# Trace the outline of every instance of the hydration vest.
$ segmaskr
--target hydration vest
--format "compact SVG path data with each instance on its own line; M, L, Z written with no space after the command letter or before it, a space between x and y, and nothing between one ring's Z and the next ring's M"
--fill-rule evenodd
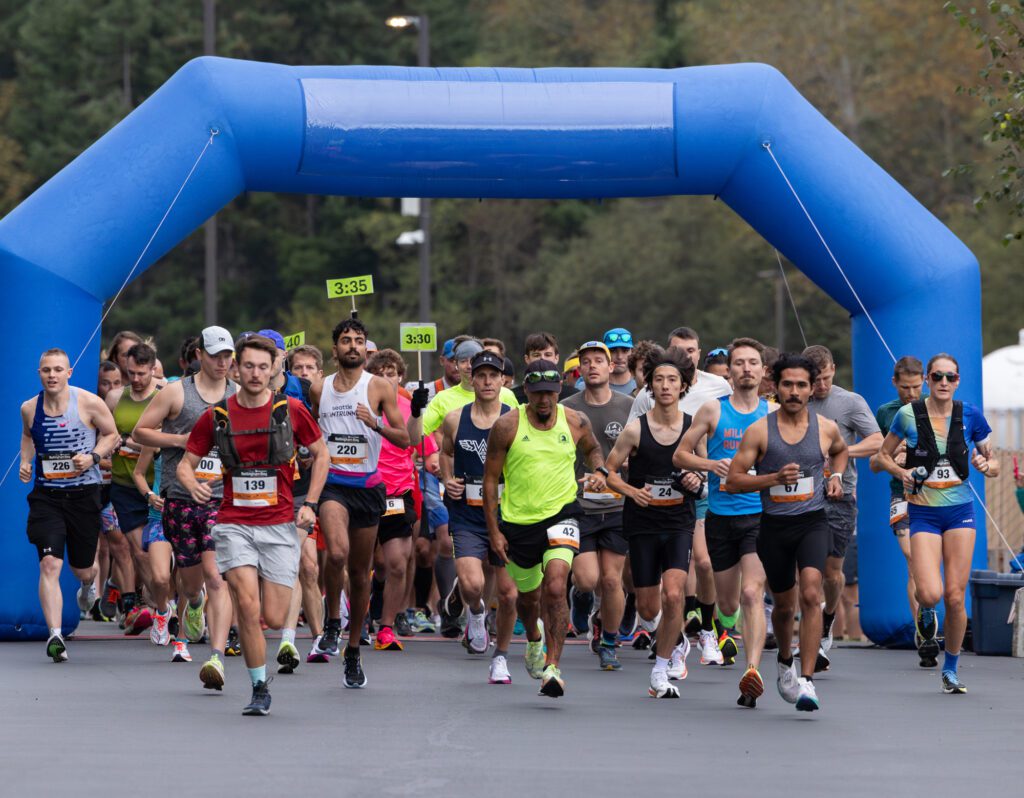
M917 433L917 444L912 447L908 446L906 453L906 468L911 469L923 465L930 475L941 458L926 406L925 399L912 402L911 406L914 414ZM954 471L962 482L969 478L969 450L964 436L963 421L963 404L959 401L954 401L947 434L946 447L946 455Z
M247 467L287 465L292 462L295 454L292 428L288 405L288 397L283 394L275 394L270 407L270 427L236 431L232 429L227 399L223 399L213 407L215 441L223 466L229 470ZM268 435L268 453L263 461L242 461L234 442L234 438L248 435Z

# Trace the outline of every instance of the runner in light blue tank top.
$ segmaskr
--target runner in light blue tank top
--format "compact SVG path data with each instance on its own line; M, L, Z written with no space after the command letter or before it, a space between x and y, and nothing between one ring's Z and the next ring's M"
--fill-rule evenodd
M766 400L760 399L756 409L750 413L742 413L734 408L729 397L719 397L720 416L714 431L707 439L708 459L715 460L732 458L737 450L743 434L750 425L768 414L768 404ZM710 510L719 515L743 515L761 512L761 502L758 493L728 493L721 488L722 479L712 470L708 475L708 496Z

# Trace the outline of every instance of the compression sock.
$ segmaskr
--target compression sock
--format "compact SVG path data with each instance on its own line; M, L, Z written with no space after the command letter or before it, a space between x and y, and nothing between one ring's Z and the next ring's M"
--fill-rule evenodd
M697 611L698 607L697 599L695 595L689 595L685 597L684 610L684 618L688 616L692 612Z
M740 615L740 611L739 607L732 615L724 615L719 605L716 610L719 620L723 628L731 631L735 629L737 623Z
M416 607L421 608L427 608L431 588L433 583L434 575L433 567L427 566L419 566L415 568L414 581L414 590Z
M959 654L952 654L947 650L944 655L944 662L942 670L944 672L949 672L956 673L958 668Z
M822 617L823 619L822 636L827 637L832 627L836 615L823 610Z
M248 670L252 684L255 685L259 682L266 682L266 665L255 668L248 668Z
M294 645L296 633L296 629L292 628L283 628L281 631L281 641L290 643Z
M780 654L777 657L777 661L787 667L791 667L793 665L794 659L792 655L787 658L782 658Z
M617 643L617 635L615 631L604 629L601 635L601 645L611 648L615 648Z
M714 617L715 607L714 603L708 603L698 602L701 615L701 627L703 631L714 632Z
M442 601L449 595L455 582L456 576L455 562L453 558L440 556L435 559L434 569L437 581L437 587Z

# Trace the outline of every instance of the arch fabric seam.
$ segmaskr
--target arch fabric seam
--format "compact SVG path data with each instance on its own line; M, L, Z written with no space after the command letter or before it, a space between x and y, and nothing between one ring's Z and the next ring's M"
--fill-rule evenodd
M861 299L859 295L839 263L784 170L772 151L770 142L765 141L762 146L766 150L828 254L861 308L879 339L894 363L898 362L888 343ZM986 516L996 530L1003 544L1019 568L1024 569L1016 553L1010 545L1006 537L974 485L968 479L967 484L984 511Z

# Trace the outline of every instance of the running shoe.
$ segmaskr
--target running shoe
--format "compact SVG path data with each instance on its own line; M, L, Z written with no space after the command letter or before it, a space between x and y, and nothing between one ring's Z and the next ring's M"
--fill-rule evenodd
M231 657L241 656L242 650L237 627L234 626L230 627L228 639L225 648L225 655Z
M349 601L345 591L342 591L340 595L340 609L339 616L341 624L340 629L344 631L348 631L349 626L350 608ZM328 617L325 606L324 617Z
M938 666L937 656L939 647L936 639L933 654L929 648L922 653L921 649L922 639L916 629L914 635L915 639L915 646L918 650L919 658L919 667L926 668L933 668Z
M669 681L669 677L666 671L657 668L652 670L650 678L649 696L657 698L680 698L679 690Z
M945 694L967 694L967 688L965 684L959 680L958 674L954 671L944 670L941 675L942 685L942 692Z
M125 636L136 636L140 634L151 626L153 622L153 617L151 612L148 607L137 605L128 612L125 617Z
M108 622L112 619L103 615L102 608L102 600L98 597L91 607L89 615L94 622Z
M374 649L378 651L403 651L403 644L395 637L393 628L386 626L382 626L378 632L374 644Z
M543 671L541 679L542 681L538 694L553 698L563 697L565 684L558 667L554 665L548 665Z
M152 625L150 629L150 637L152 644L160 646L165 646L169 644L170 640L169 624L170 614L169 610L164 615L156 611L153 615Z
M271 703L271 697L268 690L269 679L266 681L261 681L254 684L253 687L252 697L249 704L243 709L242 714L244 715L265 716L269 714Z
M780 696L788 703L795 704L799 694L799 689L798 677L795 665L795 661L788 666L781 662L777 661L778 670L777 687Z
M479 655L487 653L490 645L490 637L486 628L485 613L476 614L470 613L469 621L462 639L462 645L470 654Z
M631 645L635 650L647 650L652 648L652 636L650 632L642 628L636 631L633 637Z
M202 667L199 675L205 689L222 690L225 683L225 675L224 666L219 656L214 652Z
M488 633L492 638L497 636L497 626L496 609L489 609L487 613L486 612L485 626Z
M172 643L172 662L192 662L192 657L185 641L175 639Z
M834 639L833 634L833 624L830 624L828 628L827 633L823 634L820 646L823 653L827 655L832 648Z
M100 606L100 612L104 617L112 620L116 618L118 610L118 605L121 595L117 587L108 579L105 584L104 591Z
M461 619L465 610L465 605L459 589L458 579L456 578L450 591L439 604L439 608L442 624L442 635L446 637L451 637L445 633L445 628L451 629L454 625L460 627L460 635L461 633Z
M513 634L516 636L521 636L525 634L525 627L523 624L521 619L517 617L514 625Z
M602 636L602 625L599 613L596 609L592 612L589 620L590 634L590 649L595 655L599 655L600 651Z
M723 665L731 665L735 663L735 659L738 654L738 647L735 638L729 630L723 629L718 640L718 646L723 658Z
M623 616L619 630L619 636L621 640L631 640L636 629L638 617L636 612L635 603L635 595L630 593L626 597Z
M372 641L371 636L372 632L370 619L367 615L364 620L360 637L360 645L364 645L369 646Z
M87 586L80 586L76 594L77 603L83 618L88 614L97 598L97 593L94 583Z
M606 671L616 671L621 670L621 664L618 659L616 650L614 646L598 645L599 669Z
M545 658L543 630L542 624L538 622L540 629L541 637L537 642L527 641L525 655L525 660L526 668L531 678L536 679L541 679L543 675Z
M589 620L594 604L594 594L590 592L583 592L574 586L570 593L570 622L577 636L581 636L589 632Z
M919 608L916 620L916 639L918 643L918 650L921 667L934 667L937 663L937 659L939 652L939 645L937 640L938 624L934 608Z
M724 661L723 655L718 646L718 642L713 632L702 629L699 633L698 640L698 644L701 652L700 661L700 665L710 665L712 664L723 665Z
M330 657L335 657L339 656L339 637L341 632L340 623L336 620L329 620L326 625L323 632L314 643L313 652Z
M778 643L774 632L768 632L765 637L764 650L773 651L778 650Z
M168 630L171 638L176 640L179 636L180 638L179 621L176 611L175 603L170 601L169 611Z
M198 642L202 637L204 629L204 610L206 598L205 593L201 593L199 607L193 607L190 601L186 601L183 617L183 623L185 635L188 642Z
M46 654L56 663L66 662L68 658L65 642L61 634L54 634L48 639L46 647Z
M697 638L702 628L702 618L700 608L688 612L685 617L684 628L685 635L690 638Z
M343 684L346 688L357 689L364 688L367 684L367 679L361 665L360 652L358 648L354 650L346 646L343 659Z
M417 633L428 634L436 634L436 626L428 615L422 610L416 610L411 621L411 626Z
M817 673L829 671L831 666L830 659L827 655L823 646L820 646L816 657L814 673Z
M511 684L512 682L506 659L504 656L496 656L491 659L489 675L489 684Z
M798 711L805 711L809 712L818 710L820 706L815 687L813 682L802 676L798 678L798 692L795 704Z
M745 672L739 683L740 694L737 700L737 705L748 708L756 708L756 700L764 693L764 685L762 677L756 667L750 666Z
M670 680L686 680L688 673L688 669L686 664L686 660L691 649L691 645L688 638L684 635L682 641L673 650L670 656L667 673Z
M320 649L320 643L323 635L317 635L314 639L310 650L305 661L308 663L329 663L329 655Z
M278 664L278 674L291 674L299 665L301 661L299 657L299 653L295 645L291 641L282 640L279 645L276 660Z
M415 631L412 627L406 612L400 612L395 616L393 629L395 634L402 637L410 637L415 635Z

